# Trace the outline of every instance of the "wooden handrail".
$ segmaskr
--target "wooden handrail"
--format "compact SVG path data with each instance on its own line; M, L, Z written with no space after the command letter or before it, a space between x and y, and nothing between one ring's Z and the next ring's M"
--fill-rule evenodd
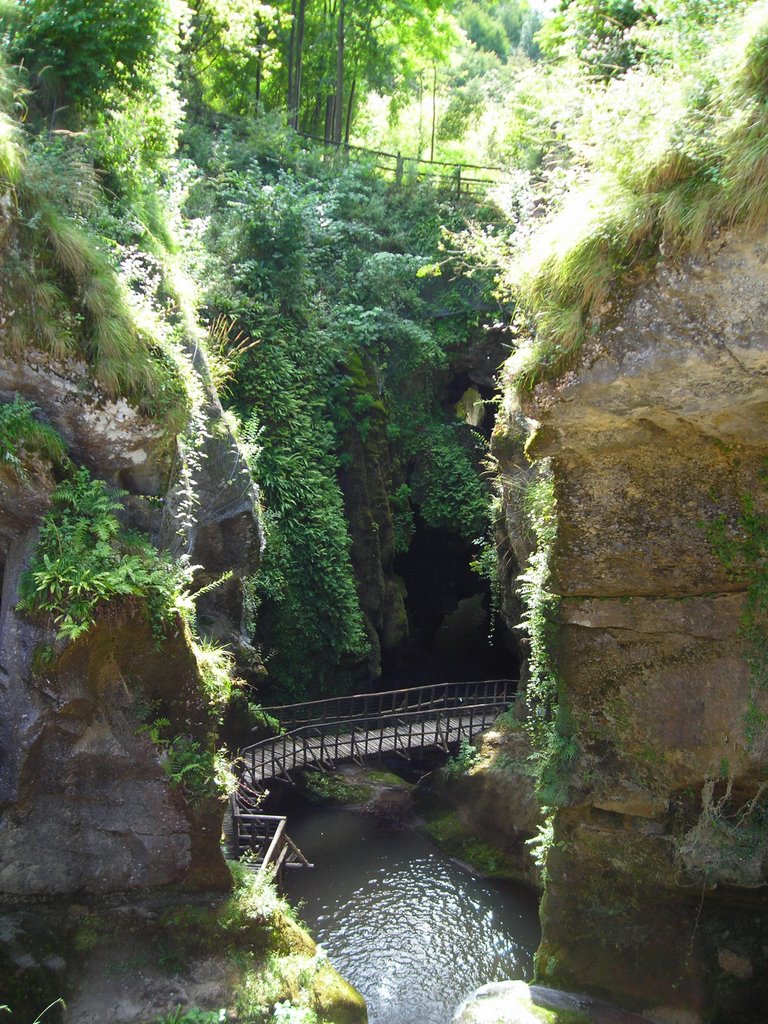
M367 716L358 716L328 721L307 723L273 737L270 737L240 749L240 757L246 756L253 750L298 737L304 734L323 737L335 727L350 726L352 732L363 723L382 723L403 724L408 719L437 717L441 712L459 711L466 713L476 710L495 708L511 703L516 695L512 694L494 701L470 704L443 705L403 712L399 712L378 716L372 714Z
M451 162L411 156L404 156L399 153L393 153L371 149L355 144L330 140L304 132L295 132L300 137L320 143L325 146L333 148L360 152L397 161L455 168L477 170L486 170L507 173L505 168L493 165L481 165L459 162Z
M516 695L504 692L496 695L494 701L462 703L451 706L427 707L420 710L375 717L336 720L300 726L292 731L264 740L241 750L245 784L258 786L265 778L285 777L290 780L289 772L296 768L316 767L327 768L346 761L358 761L390 751L406 753L413 748L438 744L445 750L463 736L471 737L486 728L514 699Z
M328 721L329 712L334 711L337 718L351 719L381 716L386 713L396 713L399 709L398 702L405 700L407 708L415 705L420 709L424 703L434 707L437 700L444 700L455 692L460 697L467 696L470 690L475 693L482 691L486 696L490 687L496 695L500 687L506 695L517 687L519 681L512 679L493 679L429 685L345 696L324 698L304 702L264 707L264 712L275 717L284 719L289 729L294 725ZM428 702L422 699L430 694ZM354 710L362 705L361 711Z
M283 841L283 835L285 831L286 824L286 820L283 816L279 822L274 835L265 855L262 864L262 871L275 860Z

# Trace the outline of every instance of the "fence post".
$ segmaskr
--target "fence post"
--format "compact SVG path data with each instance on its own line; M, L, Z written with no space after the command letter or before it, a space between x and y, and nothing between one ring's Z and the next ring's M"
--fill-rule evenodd
M401 185L403 176L404 162L400 152L398 151L396 159L395 181L397 185Z

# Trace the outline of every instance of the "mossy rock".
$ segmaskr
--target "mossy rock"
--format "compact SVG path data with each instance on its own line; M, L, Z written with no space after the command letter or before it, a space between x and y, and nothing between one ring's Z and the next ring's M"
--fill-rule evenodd
M357 805L366 803L373 795L373 791L369 786L350 782L341 774L312 771L304 774L302 782L302 788L311 802L321 804Z
M331 1021L335 1024L364 1024L367 1020L367 1010L365 1002L361 994L325 961L316 973L312 987L316 1011L321 1019Z
M631 1024L639 1018L603 1004L590 998L535 986L531 987L520 980L488 984L479 989L465 1001L454 1016L452 1024L593 1024L597 1021L609 1019L619 1024Z
M439 809L434 812L428 812L421 830L450 855L466 863L480 874L487 877L517 879L519 874L518 866L508 855L493 845L478 838L461 821L457 812L452 810Z
M365 769L365 777L373 783L379 785L410 789L413 788L413 784L393 773L385 770L371 769Z

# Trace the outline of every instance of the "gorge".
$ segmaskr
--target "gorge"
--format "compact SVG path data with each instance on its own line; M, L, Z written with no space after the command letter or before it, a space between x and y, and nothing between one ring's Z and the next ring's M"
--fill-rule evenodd
M768 5L762 0L563 0L556 10L518 0L338 0L327 2L8 0L0 9L0 1011L10 1023L115 1024L363 1024L367 1008L260 870L225 860L221 833L237 786L263 812L257 782L279 794L283 769L250 781L240 750L293 730L285 705L467 681L519 679L516 698L491 726L412 745L383 769L427 777L384 809L325 757L326 775L290 771L290 780L375 814L325 809L305 835L359 833L386 848L384 824L408 822L391 876L354 854L351 875L383 898L369 921L320 880L321 917L358 918L352 981L366 976L366 954L413 891L420 921L403 924L405 958L453 979L440 1000L412 981L414 1014L448 1024L645 1020L663 1024L765 1024L768 1001L768 334ZM541 893L540 924L482 929L508 912L511 890L530 911ZM443 698L443 711L472 706L472 688ZM425 852L432 841L473 873Z

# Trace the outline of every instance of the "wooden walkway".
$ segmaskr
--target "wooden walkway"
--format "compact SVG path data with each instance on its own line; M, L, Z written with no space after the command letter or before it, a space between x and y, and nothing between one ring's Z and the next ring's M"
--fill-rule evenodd
M277 885L281 886L285 868L313 867L286 832L287 818L283 816L258 813L259 794L251 791L246 782L242 779L238 792L230 798L230 805L224 821L224 843L227 855L236 859L246 858L246 862L255 872L262 873L270 869L274 872Z
M367 160L386 177L398 185L415 180L429 181L437 187L449 190L459 197L470 194L483 194L493 187L509 180L509 170L498 166L450 162L419 157L403 156L400 152L392 153L343 142L335 142L302 132L296 132L300 137L325 149L326 153L346 165L351 160Z
M240 755L242 770L238 792L232 797L225 823L225 841L229 854L239 859L247 854L254 871L274 870L279 886L285 868L312 866L286 833L286 817L258 813L265 780L280 777L291 780L290 772L301 768L329 769L343 763L395 752L407 758L414 749L436 747L447 751L463 738L468 740L486 729L515 698L516 680L491 680L404 689L327 699L263 709L280 720L287 731L243 748Z
M246 747L241 752L244 784L256 792L265 780L281 777L290 780L291 771L304 768L329 769L346 762L360 762L392 751L407 757L414 749L435 747L446 750L463 738L468 740L489 727L493 721L514 699L517 682L512 680L492 680L470 683L456 683L344 697L263 709L286 724L288 731Z

